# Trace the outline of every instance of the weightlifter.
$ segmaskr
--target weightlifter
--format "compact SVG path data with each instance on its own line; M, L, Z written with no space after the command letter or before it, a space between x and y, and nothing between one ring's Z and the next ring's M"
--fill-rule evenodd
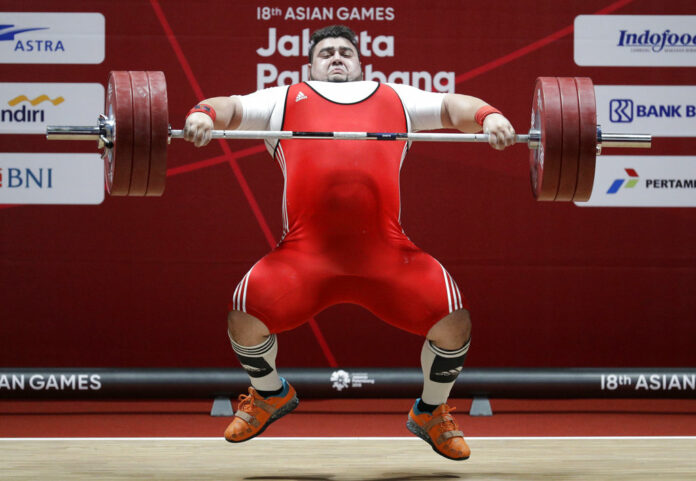
M420 355L425 384L420 398L416 400L407 417L407 428L430 444L436 452L452 460L468 459L470 451L446 403L469 349L471 326L467 303L453 278L439 262L412 243L400 225L399 171L408 149L407 142L289 139L266 141L266 147L283 171L282 237L276 247L252 267L237 286L230 304L228 332L232 347L252 383L247 395L240 395L238 409L224 436L230 442L242 442L261 434L270 423L293 410L299 404L295 390L278 372L275 364L278 345L276 334L299 326L324 309L338 303L353 303L364 307L389 324L426 338ZM210 143L212 129L399 132L452 128L465 132L487 132L493 149L502 149L514 143L514 128L501 113L478 98L463 95L426 92L407 85L363 81L356 34L346 26L334 25L313 32L309 49L310 81L288 86L268 88L248 95L210 98L192 108L185 122L184 138L199 147ZM391 348L385 341L385 354Z

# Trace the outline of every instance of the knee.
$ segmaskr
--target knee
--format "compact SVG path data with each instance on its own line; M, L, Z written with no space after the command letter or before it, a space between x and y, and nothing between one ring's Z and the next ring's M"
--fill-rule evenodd
M264 323L255 317L241 311L233 310L228 313L228 328L229 336L238 344L246 346L252 346L261 344L271 333Z
M460 309L449 314L435 324L429 331L426 337L437 346L443 349L457 349L461 347L470 339L471 335L472 325L469 313L466 309Z

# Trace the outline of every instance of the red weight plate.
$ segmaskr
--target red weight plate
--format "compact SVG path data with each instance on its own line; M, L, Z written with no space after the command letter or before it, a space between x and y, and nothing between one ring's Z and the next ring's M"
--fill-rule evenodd
M536 80L532 106L531 129L540 132L540 139L538 148L530 150L530 170L532 189L537 200L554 200L558 190L562 151L562 118L560 94L558 84L555 77L540 77Z
M150 166L150 137L151 133L150 120L150 92L147 76L144 71L130 71L129 73L132 90L133 102L133 160L130 185L129 196L144 196L147 189Z
M112 71L109 75L105 105L105 115L109 121L113 122L113 129L112 136L113 148L105 148L102 157L104 161L106 191L113 196L123 196L128 195L131 176L133 145L133 133L132 96L129 76L127 72L119 71Z
M580 124L577 89L574 78L557 78L561 98L562 116L562 158L558 190L555 201L571 201L575 193L578 174L578 167Z
M597 149L597 123L595 93L593 84L591 78L574 78L575 82L577 86L580 118L580 147L577 186L573 197L573 201L580 202L588 201L591 195L594 181Z
M167 166L166 159L169 133L168 104L165 75L160 71L148 71L147 75L150 88L151 138L150 163L150 171L146 196L160 196L164 193Z

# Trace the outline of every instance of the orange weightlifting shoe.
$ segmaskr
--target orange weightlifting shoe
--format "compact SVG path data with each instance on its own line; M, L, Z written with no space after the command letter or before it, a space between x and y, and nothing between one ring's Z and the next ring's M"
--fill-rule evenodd
M446 404L442 404L436 408L432 414L418 411L417 407L418 399L408 414L407 429L431 445L434 451L448 459L460 461L468 459L470 455L470 449L463 437L463 432L459 430L454 418L450 413L455 408L451 408Z
M225 430L224 436L227 441L235 443L246 441L260 434L273 422L296 408L299 403L295 389L282 377L283 391L278 396L261 397L253 387L249 387L249 395L239 395L239 403L233 420Z

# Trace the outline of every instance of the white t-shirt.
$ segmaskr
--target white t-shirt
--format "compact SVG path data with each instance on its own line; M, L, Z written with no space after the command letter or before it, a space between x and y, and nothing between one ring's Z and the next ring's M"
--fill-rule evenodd
M243 115L239 130L280 130L284 113L285 100L289 86L280 86L260 90L250 94L239 97L242 104ZM441 111L443 100L445 94L424 91L404 84L386 83L397 93L404 107L409 132L438 129L442 128L441 117ZM348 104L358 102L367 98L378 88L379 84L374 81L337 82L309 81L308 84L322 96L334 102ZM271 153L277 143L277 139L265 142Z

